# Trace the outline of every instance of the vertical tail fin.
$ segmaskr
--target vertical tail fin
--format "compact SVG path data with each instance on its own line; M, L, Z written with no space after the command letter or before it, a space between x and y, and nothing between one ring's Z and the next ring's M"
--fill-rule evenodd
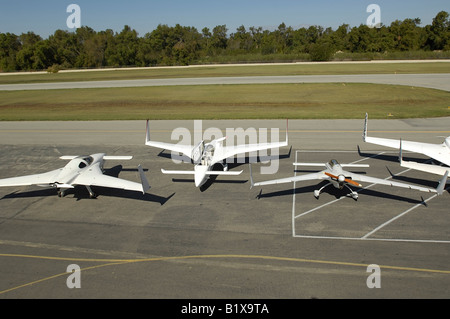
M368 119L368 115L366 112L364 125L363 132L363 140L364 142L366 141L367 133Z

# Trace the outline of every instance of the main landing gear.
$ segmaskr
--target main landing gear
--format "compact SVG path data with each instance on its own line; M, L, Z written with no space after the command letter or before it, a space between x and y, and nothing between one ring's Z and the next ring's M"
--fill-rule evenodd
M334 185L331 183L329 183L325 185L318 190L314 190L314 197L317 199L319 199L320 194L323 190L325 188L331 185ZM358 193L352 190L348 185L344 184L343 186L344 186L350 190L350 194L346 195L351 197L356 201L358 198ZM342 187L341 188L342 190Z
M89 193L91 199L95 199L99 196L94 192L93 192L90 186L85 186ZM64 197L65 195L66 189L58 189L57 193L60 198Z

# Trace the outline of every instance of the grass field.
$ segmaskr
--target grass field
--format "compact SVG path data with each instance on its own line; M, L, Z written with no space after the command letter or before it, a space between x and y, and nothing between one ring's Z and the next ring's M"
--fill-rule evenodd
M366 111L374 118L406 118L450 116L450 92L422 88L390 85L330 83L331 84L275 84L241 85L215 85L167 87L116 88L37 91L24 91L0 92L0 120L106 120L179 119L272 119L283 118L298 119L302 118L309 119L326 118L330 119L347 118L363 118Z
M362 118L367 111L373 118L406 118L450 116L450 93L442 91L423 88L388 85L330 83L328 84L272 84L250 85L214 85L192 86L88 89L27 91L0 91L0 120L106 120L181 119L266 119L289 118L293 119L348 118ZM333 63L266 65L208 66L181 68L157 68L59 73L55 74L1 74L0 84L75 81L116 80L154 78L293 75L348 74L437 73L450 73L450 62L421 62L419 63Z
M43 82L86 81L138 79L190 77L210 77L243 76L307 75L338 74L391 74L396 73L400 74L417 73L450 73L450 62L424 62L422 63L341 63L290 64L276 65L271 64L263 65L246 65L234 66L220 65L180 68L178 67L116 70L72 72L25 74L0 74L0 84L36 83Z

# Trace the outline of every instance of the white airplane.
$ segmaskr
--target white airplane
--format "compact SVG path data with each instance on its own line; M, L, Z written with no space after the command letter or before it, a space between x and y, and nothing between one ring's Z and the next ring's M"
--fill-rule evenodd
M439 195L442 195L445 185L449 182L447 178L450 172L450 167L434 165L419 163L411 161L404 161L402 154L402 146L403 142L400 139L400 147L399 158L400 166L416 170L422 171L439 175L443 177L438 186L437 191Z
M402 141L402 146L403 150L405 150L417 153L423 154L440 162L450 167L450 136L448 136L442 144L436 144L424 143L408 141ZM400 149L400 140L382 138L372 137L367 136L368 114L366 113L364 126L363 137L363 141L369 143L376 144L384 146L391 148Z
M147 119L146 145L181 153L190 158L195 165L193 171L160 170L165 174L179 174L194 175L195 187L201 187L207 181L210 175L239 175L243 170L234 172L228 171L228 167L224 160L239 154L288 146L288 131L286 127L286 140L283 142L279 142L255 144L251 144L232 146L224 146L223 143L226 137L213 140L208 143L202 141L195 146L191 145L174 144L152 141L150 137L149 121ZM217 162L222 165L224 171L213 171L212 169Z
M86 156L63 156L59 159L70 160L67 165L61 168L44 173L3 179L0 180L0 187L13 186L29 186L34 185L44 187L52 187L57 189L59 197L63 197L65 192L69 189L73 189L77 185L82 185L86 187L92 199L98 196L92 191L91 186L96 186L121 189L135 191L139 191L144 194L150 187L140 164L138 168L141 180L141 183L134 182L109 176L103 174L103 168L104 160L130 160L133 156L107 156L102 153Z
M363 187L358 181L376 184L380 184L418 190L426 192L437 192L436 190L423 187L376 178L350 172L343 170L343 167L351 167L355 168L370 167L365 164L339 164L336 160L332 159L327 163L294 163L293 166L312 166L325 167L325 169L319 172L285 178L254 183L251 173L251 167L250 165L251 187L292 182L311 180L329 180L329 183L318 190L314 190L314 195L317 199L324 188L331 185L338 189L348 188L351 191L350 196L356 201L359 195L349 187L348 184L358 187Z

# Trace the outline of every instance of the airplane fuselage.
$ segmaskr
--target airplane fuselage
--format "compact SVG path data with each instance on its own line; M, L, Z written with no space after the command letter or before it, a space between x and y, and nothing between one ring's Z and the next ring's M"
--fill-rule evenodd
M345 173L340 164L335 160L332 160L325 164L325 165L329 171L329 173L337 177L336 179L334 178L330 178L330 182L334 187L338 189L342 189L344 187Z
M221 161L217 161L218 154L221 150L221 143L213 143L215 142L205 144L202 142L193 152L197 150L202 150L201 154L198 158L197 162L194 167L194 181L196 187L201 187L209 179L209 175L207 172L211 171L216 163L220 162L222 164L224 171L228 167Z
M96 165L100 173L103 169L103 157L106 155L103 153L99 153L88 156L79 156L72 159L67 165L63 167L55 178L55 181L53 186L59 189L64 189L73 188L72 183L79 175L85 171L89 170L93 170Z

